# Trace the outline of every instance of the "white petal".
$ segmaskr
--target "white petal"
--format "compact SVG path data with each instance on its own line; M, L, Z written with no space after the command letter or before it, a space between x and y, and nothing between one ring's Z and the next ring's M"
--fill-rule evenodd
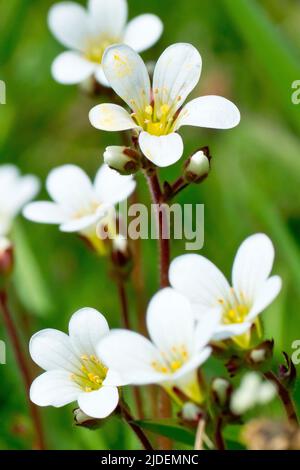
M92 308L83 308L74 313L69 322L69 334L72 345L79 355L96 355L96 347L98 343L109 331L109 326L104 316L96 310Z
M30 390L30 398L32 402L39 406L48 406L61 407L72 402L76 401L81 391L80 387L75 382L71 380L69 372L61 370L53 370L46 372L36 378L32 384Z
M128 382L123 380L119 373L110 369L108 369L106 376L106 377L103 382L103 385L106 386L116 386L118 387L128 385Z
M65 165L56 168L49 173L46 184L47 190L52 199L60 205L61 205L63 210L68 210L70 213L80 211L85 209L89 209L91 201L93 201L93 188L90 179L82 169L74 165Z
M195 47L190 44L184 43L180 43L169 46L160 57L155 68L153 80L153 86L155 103L155 107L159 115L160 106L167 104L171 107L174 112L180 107L197 84L201 74L202 61L199 53Z
M156 372L151 365L153 361L161 359L157 350L152 343L141 335L131 331L121 330L114 330L106 337L99 342L97 349L97 356L100 357L107 366L119 374L123 382L139 385L159 382L162 377L165 381L164 375Z
M120 38L127 20L127 0L89 0L88 4L89 16L93 34L107 36L117 42Z
M40 188L40 184L38 178L32 175L27 175L22 177L21 177L17 185L16 189L16 193L12 202L13 210L16 215L24 205L36 196Z
M127 111L119 105L103 103L92 108L89 114L89 118L91 123L95 128L106 131L119 131L133 129L139 127L131 117Z
M111 414L115 409L118 405L119 399L118 389L115 387L102 386L99 390L93 392L83 393L79 395L78 400L78 404L81 410L86 414L91 417L101 419L105 418Z
M230 286L226 279L219 269L211 262L207 259L199 255L193 254L188 254L177 257L171 264L169 272L170 284L177 290L188 297L191 301L197 303L201 307L207 309L214 308L219 305L219 300L228 298Z
M145 156L153 163L160 167L166 167L171 165L177 162L181 157L183 153L183 143L182 139L179 134L175 133L170 134L165 136L157 136L151 135L146 132L141 132L139 139L139 144L142 151Z
M97 67L95 64L87 60L82 56L75 52L62 52L54 61L51 69L53 78L59 83L69 85L81 83L93 74Z
M242 335L248 331L251 327L251 322L245 322L241 324L234 324L224 325L222 324L217 328L213 338L216 341L220 341L231 338L233 337Z
M151 14L142 14L129 22L125 30L125 35L123 41L126 45L128 45L138 52L144 51L149 48L157 42L161 35L163 30L163 24L159 17L155 15Z
M269 306L278 295L280 291L282 286L282 282L280 276L273 276L267 280L264 284L261 289L257 294L257 296L247 318L250 321L254 319L260 313Z
M46 371L62 369L70 372L80 369L80 363L74 351L69 336L59 330L49 329L45 329L32 336L29 346L29 351L32 358L36 363L38 365Z
M188 347L190 351L193 351L194 345L194 336L195 322L190 303L184 296L170 288L165 288L157 293L152 299L148 307L146 319L148 331L151 339L160 351L167 355L174 347L183 346Z
M130 108L136 112L144 112L145 108L149 104L151 99L150 88L150 81L147 69L141 57L131 48L125 45L115 45L106 49L103 57L102 64L106 77L110 85L119 96L127 103Z
M208 359L211 354L212 350L210 347L206 347L201 351L196 354L182 367L175 373L172 376L172 381L176 381L183 378L185 376L196 369L200 366Z
M207 313L199 318L195 332L195 346L197 351L201 351L210 342L217 330L220 324L221 320L221 315L222 313L220 308L214 308L216 309L207 310Z
M125 176L121 175L116 171L111 169L105 164L100 167L97 173L94 184L95 190L99 199L104 203L113 205L122 201L128 198L133 192L136 186L136 182L132 176Z
M260 385L259 392L257 398L258 404L263 405L269 403L277 394L277 389L274 383L267 381Z
M103 70L102 65L98 65L95 70L94 74L97 81L99 83L103 86L106 87L110 87L110 86L107 80Z
M230 129L238 125L240 121L240 113L237 107L230 101L225 98L217 96L204 96L193 100L183 107L178 117L175 128L178 129L181 127L186 125L206 128L221 129Z
M60 206L55 203L46 201L40 201L38 202L34 202L26 205L23 211L23 216L29 220L40 223L55 224L61 224L65 219L65 215L61 209Z
M77 3L65 1L65 2L58 3L51 7L48 17L48 24L51 31L58 41L65 46L69 48L83 51L84 49L86 40L89 34L88 16L86 10Z
M106 216L107 212L106 208L100 206L95 212L89 215L83 216L79 218L71 218L66 221L60 225L59 229L63 232L70 233L74 233L79 232L84 234L87 230L92 230L93 226L97 224L100 220ZM95 229L96 231L96 226Z
M1 191L4 186L7 187L11 186L11 184L13 184L17 181L20 176L20 174L19 170L15 165L9 164L5 164L0 166L0 185Z
M270 239L264 234L259 233L249 237L242 243L237 252L234 262L232 272L232 284L238 295L245 299L246 303L252 303L255 299L256 294L259 291L271 272L274 260L274 248Z

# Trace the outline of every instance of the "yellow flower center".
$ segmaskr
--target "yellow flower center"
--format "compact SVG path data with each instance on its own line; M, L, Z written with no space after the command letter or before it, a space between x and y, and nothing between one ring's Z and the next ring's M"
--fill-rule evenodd
M246 305L240 304L228 309L223 315L223 323L226 324L239 323L243 323L246 319L246 317L249 311L249 309Z
M185 346L183 345L178 347L176 346L172 347L170 353L166 354L161 352L162 360L160 361L153 361L151 364L155 371L165 374L171 374L177 371L186 363L189 358L189 354Z
M106 48L118 42L119 42L119 38L114 38L106 36L102 36L98 37L89 39L86 46L85 53L85 58L90 61L99 64L101 64L104 52L105 52Z
M172 106L166 103L157 105L154 101L154 107L150 104L146 105L142 112L137 113L135 112L131 115L136 122L141 127L147 132L152 135L158 136L167 135L173 132L176 120L177 101L181 101L181 97L179 96ZM132 100L131 104L134 109L136 105L135 100Z
M92 355L91 356L83 355L80 359L82 364L80 369L80 373L72 374L71 379L80 386L83 391L87 392L91 392L100 389L106 377L108 369L98 360L98 358Z

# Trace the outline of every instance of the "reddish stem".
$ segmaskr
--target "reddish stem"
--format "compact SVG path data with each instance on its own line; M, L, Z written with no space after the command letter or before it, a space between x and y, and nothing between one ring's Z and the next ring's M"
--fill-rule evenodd
M7 295L5 291L0 291L0 305L3 315L3 319L14 350L16 359L22 376L26 395L28 402L29 409L36 433L37 445L40 450L46 449L45 442L41 418L37 406L32 403L29 397L29 392L32 380L30 372L26 358L24 354L20 339L11 314L9 310Z

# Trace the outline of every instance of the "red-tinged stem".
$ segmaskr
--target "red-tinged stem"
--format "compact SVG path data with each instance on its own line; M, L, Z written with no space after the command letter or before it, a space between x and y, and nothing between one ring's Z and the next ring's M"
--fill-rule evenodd
M135 423L133 418L126 404L122 403L122 401L121 401L119 406L120 406L121 413L124 419L136 435L144 449L147 450L153 450L153 448L149 440L142 429L136 424Z
M221 416L218 416L216 421L215 434L215 444L217 449L220 450L224 450L226 449L225 444L222 433L223 425L223 420Z
M299 422L295 408L295 407L289 392L280 381L276 375L271 371L264 373L265 378L274 383L277 389L278 393L279 396L283 404L288 420L293 424L295 424L299 426Z
M0 305L6 329L11 341L15 355L23 380L27 400L33 424L35 429L38 449L43 450L46 448L41 418L37 406L32 403L29 397L29 391L32 380L31 375L26 358L24 354L20 339L11 314L9 309L7 295L5 291L0 291Z

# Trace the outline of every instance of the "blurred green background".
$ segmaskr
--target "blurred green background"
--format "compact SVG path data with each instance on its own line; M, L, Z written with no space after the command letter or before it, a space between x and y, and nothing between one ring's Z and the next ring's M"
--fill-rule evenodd
M242 112L242 121L238 128L227 132L190 128L183 129L186 156L199 147L209 144L213 160L213 170L204 185L188 188L179 198L180 203L205 203L205 245L201 253L206 255L229 275L233 257L238 246L245 237L257 231L267 232L276 245L276 260L274 271L282 276L285 285L278 299L264 314L266 334L276 340L275 357L279 362L283 348L290 354L292 341L300 338L300 211L299 196L300 174L300 106L291 104L292 82L300 78L299 46L300 2L296 0L156 0L146 1L129 0L129 17L145 12L154 12L162 18L165 28L161 41L142 56L147 60L155 60L166 46L175 42L191 42L200 50L203 60L203 70L201 80L193 95L220 94L234 101ZM0 78L7 83L7 104L0 107L0 163L13 162L25 172L37 174L43 183L50 169L67 162L82 166L92 177L101 163L104 146L120 142L117 134L101 133L90 126L87 111L102 98L92 98L82 94L77 87L58 85L50 76L51 61L63 49L49 33L46 22L47 13L54 0L0 0ZM84 306L95 307L107 316L112 327L119 326L119 307L115 287L109 276L106 259L96 258L76 236L60 233L56 227L33 224L20 218L13 229L17 250L17 270L11 294L17 293L19 300L13 302L17 322L26 347L32 333L47 326L66 330L70 314ZM96 432L75 428L70 408L42 410L49 449L78 449L133 448L137 445L130 431L114 418ZM0 449L22 449L30 447L32 435L22 386L9 343L7 365L0 367ZM155 241L142 241L143 267L147 297L151 296L158 288ZM163 176L169 180L176 179L183 165L179 163L163 171ZM226 372L215 360L210 360L205 367L208 375ZM148 203L149 199L143 178L139 178L139 198ZM276 403L261 412L271 415L282 415L281 406ZM172 243L172 257L183 252L184 240ZM131 314L135 319L136 303L130 286ZM0 323L0 339L7 339ZM300 393L295 393L300 408ZM46 196L44 188L40 196Z

